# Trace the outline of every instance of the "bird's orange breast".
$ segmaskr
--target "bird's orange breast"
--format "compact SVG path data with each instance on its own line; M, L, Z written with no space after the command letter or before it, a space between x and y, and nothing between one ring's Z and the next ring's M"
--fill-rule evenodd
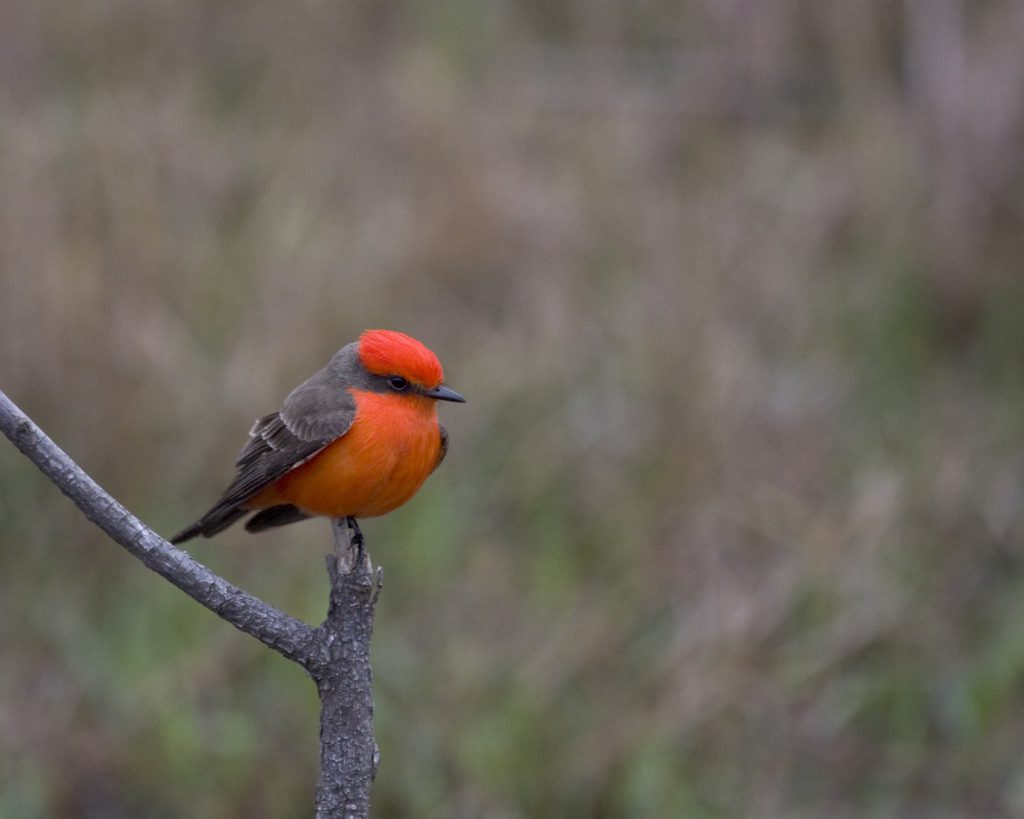
M287 473L252 499L248 505L252 508L262 508L283 503L290 503L311 514L335 517L371 517L385 514L410 500L436 466L440 451L440 434L434 401L418 396L354 391L357 403L356 416L348 432L304 463Z

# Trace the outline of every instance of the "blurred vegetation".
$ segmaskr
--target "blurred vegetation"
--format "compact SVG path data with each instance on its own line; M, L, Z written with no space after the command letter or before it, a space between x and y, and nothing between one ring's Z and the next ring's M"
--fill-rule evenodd
M381 765L374 795L376 817L1009 817L1024 814L1024 277L1024 6L1014 0L521 2L21 2L6 4L0 44L0 385L99 481L158 531L168 534L196 516L227 480L249 424L366 326L405 329L434 348L469 405L440 408L453 442L449 459L412 504L363 528L386 575L373 648ZM214 618L107 542L10 447L0 445L0 817L309 817L318 748L316 692L301 672ZM318 622L325 608L327 527L316 521L258 538L234 530L191 551L218 572L296 615Z

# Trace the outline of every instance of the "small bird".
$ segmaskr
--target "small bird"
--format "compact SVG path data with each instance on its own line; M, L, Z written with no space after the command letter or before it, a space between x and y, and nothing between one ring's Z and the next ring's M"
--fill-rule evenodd
M349 519L359 537L356 518L384 515L410 500L447 454L448 434L437 418L436 401L466 402L463 397L443 383L443 370L435 354L417 340L398 331L369 330L334 354L326 366L290 393L279 410L256 420L236 462L237 474L218 501L200 519L170 539L177 544L200 535L211 537L251 512L256 512L244 526L251 533L317 516Z

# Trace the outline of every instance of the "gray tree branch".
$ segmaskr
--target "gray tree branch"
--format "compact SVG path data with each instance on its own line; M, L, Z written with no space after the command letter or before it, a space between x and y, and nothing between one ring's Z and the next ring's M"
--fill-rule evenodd
M316 628L286 614L227 581L152 531L98 485L0 390L0 429L88 518L144 564L229 623L307 669L316 684L321 700L321 762L316 794L316 819L368 817L370 784L376 772L377 751L372 732L373 710L369 653L375 604L380 587L380 571L375 578L368 554L353 544L345 521L335 522L335 553L327 558L331 587L327 620Z

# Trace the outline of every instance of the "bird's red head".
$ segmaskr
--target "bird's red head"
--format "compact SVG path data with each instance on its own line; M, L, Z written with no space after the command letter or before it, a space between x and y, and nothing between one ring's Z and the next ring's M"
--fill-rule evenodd
M384 376L396 374L429 389L437 387L443 380L443 371L440 363L434 353L417 340L403 333L395 331L377 329L365 331L360 337L358 351L363 366L371 373Z

